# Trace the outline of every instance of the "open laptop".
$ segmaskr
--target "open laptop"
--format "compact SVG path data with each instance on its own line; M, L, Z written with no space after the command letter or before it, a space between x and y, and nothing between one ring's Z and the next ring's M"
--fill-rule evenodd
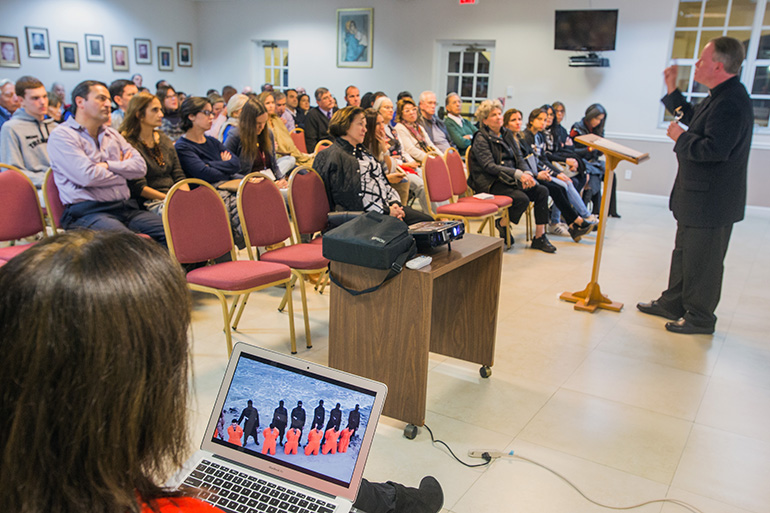
M286 355L238 342L234 348L211 414L200 449L169 482L170 486L199 488L198 497L227 512L345 513L350 510L358 492L366 462L387 391L387 385ZM265 431L273 421L279 401L283 401L287 420L281 447L279 434L274 453L265 454ZM324 418L320 443L308 443L315 410L323 399ZM249 400L258 411L258 446L250 435L243 446L246 430L256 424L254 412L249 410L241 420ZM301 425L301 433L296 453L287 450L289 428ZM339 418L339 440L334 432L327 441L327 426L333 418ZM238 429L232 421L239 421L243 433L239 436ZM301 410L305 411L305 421L301 422ZM360 419L355 431L356 418Z

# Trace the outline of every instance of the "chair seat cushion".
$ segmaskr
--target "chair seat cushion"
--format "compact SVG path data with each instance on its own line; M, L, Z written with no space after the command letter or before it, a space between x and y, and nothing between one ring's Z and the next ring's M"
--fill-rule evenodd
M469 197L463 197L459 198L459 202L484 202L491 203L495 204L498 208L504 208L512 205L512 199L508 196L498 195L494 195L494 197L490 199L482 199L471 196Z
M247 290L290 278L291 274L290 268L282 264L267 262L245 261L234 261L221 263L192 270L186 275L188 283L230 291Z
M320 269L326 267L330 261L322 256L322 244L307 244L296 244L266 252L260 256L260 261L265 262L270 262L281 263L295 269Z
M321 245L323 241L322 235L317 237L311 240L310 244L314 244Z
M497 205L477 201L472 202L452 203L440 206L436 210L436 214L447 214L471 217L482 217L496 213L498 209Z
M36 243L30 243L26 244L11 246L0 248L0 260L9 260L14 257L20 254L34 245Z

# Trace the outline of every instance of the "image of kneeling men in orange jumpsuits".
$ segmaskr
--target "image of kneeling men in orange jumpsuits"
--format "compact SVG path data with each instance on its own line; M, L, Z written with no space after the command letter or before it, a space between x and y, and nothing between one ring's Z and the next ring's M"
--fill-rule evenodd
M336 454L337 450L337 445L340 432L334 429L333 426L326 430L325 438L325 442L322 451L324 455L329 453Z
M262 454L267 454L276 455L276 441L279 434L279 430L271 423L268 429L263 430L263 445Z
M286 455L293 454L297 454L298 445L301 432L295 428L290 428L286 433L286 438L287 440L284 449Z
M338 450L341 454L347 452L347 451L353 431L348 427L347 427L341 431L339 441Z
M228 436L228 442L235 445L239 446L243 445L241 441L243 434L243 430L239 424L237 423L237 419L233 418L231 425L227 430Z
M319 454L320 445L323 437L323 432L318 429L312 429L308 434L308 442L305 448L305 454L308 455L312 454L317 455Z

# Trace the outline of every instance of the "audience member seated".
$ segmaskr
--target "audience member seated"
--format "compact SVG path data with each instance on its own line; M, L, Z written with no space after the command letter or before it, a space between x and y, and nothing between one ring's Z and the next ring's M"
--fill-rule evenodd
M575 151L586 163L588 178L584 191L584 197L590 198L592 205L592 211L596 216L600 214L602 192L601 187L604 178L605 162L599 159L604 155L600 151L592 149L575 141ZM581 135L594 134L603 138L607 112L601 104L593 104L587 108L583 119L573 124L570 134L571 139ZM612 189L609 201L609 217L621 218L617 211L616 196L616 187L617 181L614 175Z
M162 244L166 242L162 221L160 217L139 207L137 201L131 198L127 180L142 178L146 172L146 163L138 151L128 144L115 128L104 126L110 118L111 100L107 86L101 82L88 80L78 84L72 93L73 115L50 134L48 149L53 175L64 209L60 223L64 229L77 228L129 231L146 234Z
M388 163L385 157L389 157L390 141L385 133L384 122L383 116L373 109L365 109L366 123L366 133L363 144L372 156L381 163L386 174L386 177L391 186L398 192L402 204L408 204L409 194L409 182L406 172L399 168L397 164L390 158L391 167L388 167Z
M543 131L545 146L545 156L551 162L564 162L567 166L569 171L574 174L572 177L573 184L578 191L582 191L585 185L587 179L585 162L575 153L573 142L566 130L561 124L564 118L565 112L564 105L560 102L555 102L553 106L544 105L544 107L549 114L546 120L546 124Z
M49 98L47 117L58 123L62 121L62 102L59 96L51 91L49 91L48 94L48 100Z
M223 97L225 104L227 104L232 96L238 93L238 92L233 86L227 85L223 87L221 95Z
M331 135L335 137L334 143L315 157L315 167L325 184L330 206L333 210L350 211L372 211L398 218L409 224L424 221L431 221L432 217L401 204L399 194L389 185L384 168L366 149L363 145L366 129L366 121L364 111L357 107L346 107L336 113L332 119L329 128Z
M286 99L286 107L284 112L280 116L286 127L289 132L295 129L296 125L295 119L297 114L298 102L298 92L294 89L289 89L285 91Z
M65 103L67 102L65 86L60 82L55 82L52 84L51 91L60 99L60 115L58 119L53 116L51 116L59 122L64 118L65 112L72 106ZM49 106L50 108L52 97L49 91Z
M361 107L361 98L359 89L355 86L351 85L345 89L345 99L348 106L352 106Z
M581 218L570 204L565 188L555 183L552 179L552 170L538 160L533 142L528 142L527 137L535 135L529 130L515 133L517 168L534 178L537 182L546 188L555 205L560 209L568 224L568 233L577 243L583 235L592 230L593 226ZM533 110L529 117L528 128L536 119L541 125L545 119L545 114L540 108Z
M393 163L394 168L397 167L406 173L410 190L414 196L418 199L423 210L427 208L427 200L425 194L423 181L420 167L421 163L410 158L410 162L406 162L406 158L403 153L403 148L400 142L393 122L394 116L394 109L393 102L386 96L381 96L374 103L374 110L378 112L383 118L383 130L388 143L387 151Z
M238 127L233 128L225 144L225 148L233 155L237 155L240 161L240 174L244 176L252 172L261 172L273 180L279 188L286 189L289 185L285 178L288 172L281 169L277 163L275 154L272 134L267 127L269 116L266 106L256 98L250 97L241 110ZM265 91L259 95L272 100L272 93Z
M212 123L212 128L206 132L206 135L214 137L217 136L222 125L227 120L226 109L226 105L223 98L215 92L214 93L208 94L207 97L212 106L212 111L214 115L214 120Z
M544 155L545 142L542 133L547 117L546 111L539 107L530 113L526 130L518 133L521 151L525 158L525 164L522 169L531 173L547 188L554 202L549 228L551 233L562 236L576 236L566 224L560 222L561 216L561 210L565 201L571 206L571 211L563 213L566 220L575 218L574 222L580 225L582 221L591 215L569 177L548 162ZM557 186L562 191L556 191ZM585 221L590 223L591 219Z
M9 120L20 104L20 99L15 92L15 85L13 81L6 79L2 79L0 82L0 128L7 121Z
M181 91L178 91L177 93L178 99L178 103L181 105L187 98L188 97L186 93Z
M158 88L156 95L160 101L164 115L160 129L165 134L173 141L179 139L184 132L182 128L182 119L180 115L179 108L180 104L175 90L169 85L165 85Z
M418 122L418 110L414 101L410 98L405 97L398 101L396 119L397 123L395 129L403 148L403 155L406 162L416 161L420 166L429 152L438 152L430 137L425 130Z
M112 112L111 119L111 126L119 131L122 124L126 110L131 99L139 91L134 83L125 79L119 79L114 81L110 84L109 89L113 102L118 108Z
M287 98L282 92L273 92L272 94L275 100L274 112L271 112L271 108L267 103L265 106L269 114L268 125L272 133L275 143L275 152L278 159L279 167L281 166L281 158L292 157L293 161L292 167L287 170L285 174L291 171L295 165L305 165L312 166L314 155L303 153L297 148L291 136L287 127L283 122L283 114L285 114Z
M0 162L15 166L28 176L37 189L42 189L45 173L50 165L47 147L50 134L57 124L53 119L45 117L48 111L48 94L42 82L32 76L23 76L15 83L15 93L21 100L21 106L14 113L11 119L2 125L0 129Z
M143 87L143 77L141 74L137 73L133 75L132 74L131 80L137 88L138 90L143 89L147 89Z
M168 489L164 483L188 458L190 425L186 412L189 399L191 296L181 269L166 252L141 238L119 234L81 231L52 236L9 262L0 272L0 320L5 354L0 376L4 386L0 409L0 427L4 435L0 447L4 460L0 473L5 507L14 512L54 512L223 513L187 492ZM376 483L363 480L353 506L365 512L415 513L438 513L444 503L441 485L432 477L424 477L417 490L394 482Z
M164 79L160 79L155 83L156 93L156 97L158 92L161 87L168 87L170 84Z
M304 129L305 125L306 117L310 109L310 101L309 96L305 93L300 93L298 96L298 104L297 113L295 117L295 127Z
M276 111L276 94L280 94L273 91L263 91L257 98L267 111L268 116L266 125L270 134L270 140L272 143L272 149L273 157L277 162L280 174L287 177L291 171L297 164L296 158L289 153L280 154L277 149L276 137L274 131L274 127L278 124L277 129L285 128ZM285 108L285 96L283 99L283 108Z
M479 129L473 138L468 166L469 170L468 185L475 191L508 196L514 201L508 209L509 219L516 225L529 205L530 201L534 203L534 212L536 227L535 236L532 240L531 247L551 254L557 250L548 240L545 234L545 226L548 221L548 190L533 178L518 167L518 147L514 133L503 125L502 104L497 100L484 100L476 109L476 117L479 122ZM501 237L505 238L505 228L498 219L495 223Z
M211 127L213 115L211 104L204 97L190 97L185 101L180 110L184 135L177 140L175 146L182 169L186 176L203 180L217 187L231 180L244 177L240 172L241 165L238 156L231 154L218 139L204 135ZM217 189L230 213L232 231L235 244L242 250L245 246L237 209L236 194L230 190Z
M471 144L473 136L477 129L471 122L461 116L462 101L457 93L450 93L446 98L445 103L446 115L444 122L447 130L452 141L463 157L467 149Z
M322 140L333 140L328 131L329 123L335 110L334 107L334 99L330 91L326 87L321 87L315 90L315 98L318 105L307 112L304 127L304 133L307 151L313 151L317 143Z
M145 209L161 215L166 194L175 183L186 178L182 169L172 141L164 134L156 130L162 124L163 114L159 99L148 92L141 92L134 96L129 103L121 130L122 135L139 153L145 161L147 170L146 175L140 179L129 180L128 184L132 195ZM185 186L185 190L190 190Z
M436 116L437 99L435 94L431 91L425 91L420 94L419 103L419 123L425 130L433 144L442 154L450 147L455 146L443 121Z
M231 96L227 104L226 110L227 118L221 125L217 135L217 139L222 142L226 142L228 135L232 128L238 126L239 120L239 116L243 107L248 99L248 96L241 94L236 94Z

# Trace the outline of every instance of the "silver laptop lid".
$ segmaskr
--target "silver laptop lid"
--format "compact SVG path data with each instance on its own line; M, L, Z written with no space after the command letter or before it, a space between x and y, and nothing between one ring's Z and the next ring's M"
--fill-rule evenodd
M243 465L324 493L354 501L358 492L364 468L387 391L385 384L254 346L238 342L233 350L201 445L202 449ZM238 437L237 428L227 432L233 421L239 421L244 435L249 423L246 417L240 419L250 400L258 412L259 428L259 447L250 436L245 447L229 441L238 439L243 444L243 436ZM265 448L264 431L276 420L283 418L278 401L283 401L286 418L283 447L276 443L275 455L262 453ZM297 454L285 450L289 428L302 424ZM320 432L310 433L319 401L323 401L324 419ZM306 454L309 436L316 439L321 435L317 450ZM327 442L327 426L332 418L339 419L339 430L334 429ZM305 418L301 424L302 410ZM354 430L357 418L359 426Z

